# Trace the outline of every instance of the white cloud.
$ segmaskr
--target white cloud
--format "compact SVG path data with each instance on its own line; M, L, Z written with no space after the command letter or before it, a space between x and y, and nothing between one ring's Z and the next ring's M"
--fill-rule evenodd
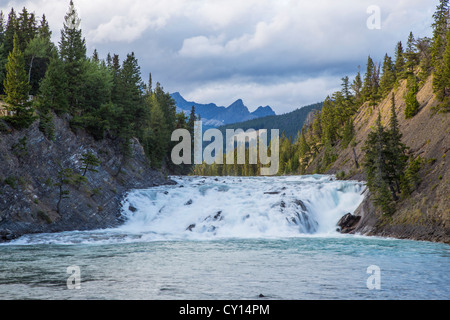
M153 78L171 91L187 92L206 102L228 101L227 97L246 99L251 107L270 104L285 109L290 105L294 107L313 102L320 96L325 97L331 87L339 87L341 77L354 74L359 64L363 67L369 54L377 60L381 60L385 52L392 54L397 41L406 41L410 30L417 37L430 36L431 16L439 0L379 0L375 3L371 0L244 0L137 0L133 1L117 0L73 0L81 15L83 32L90 52L96 47L105 56L107 52L123 54L134 51L139 60L143 75L153 72ZM70 0L0 0L0 8L6 16L12 6L19 11L25 6L39 16L45 13L52 29L55 44L59 41L64 16ZM382 30L367 30L366 21L369 16L365 10L371 5L379 5L381 9ZM268 79L277 79L269 84Z

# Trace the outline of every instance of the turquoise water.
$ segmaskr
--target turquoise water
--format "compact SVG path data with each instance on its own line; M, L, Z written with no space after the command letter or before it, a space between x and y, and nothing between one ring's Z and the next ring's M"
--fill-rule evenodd
M448 245L409 241L346 236L338 237L309 237L272 240L260 239L205 241L176 241L96 245L58 245L0 246L1 261L0 268L0 299L55 299L186 300L255 300L261 293L268 299L280 300L325 299L448 299L450 295L450 278L449 273L450 249ZM67 283L69 266L78 266L80 270L80 290L68 290ZM367 267L377 265L380 270L380 290L368 290L367 281L372 274L367 273Z
M124 225L116 229L25 236L11 243L0 245L0 300L27 299L60 300L80 299L157 300L256 300L262 294L262 300L356 300L409 300L413 299L446 300L450 299L450 246L445 244L343 235L336 233L336 223L346 212L353 212L362 201L361 193L366 186L358 182L342 182L326 176L253 178L177 178L179 185L132 191L124 201L124 215L128 220Z

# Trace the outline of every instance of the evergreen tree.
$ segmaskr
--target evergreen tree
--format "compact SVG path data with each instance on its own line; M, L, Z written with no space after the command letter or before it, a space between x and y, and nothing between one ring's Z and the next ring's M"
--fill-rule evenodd
M369 56L368 58L366 72L364 78L362 90L362 93L364 101L369 101L371 98L373 93L374 87L373 89L374 79L375 65L371 57Z
M406 76L410 76L410 75L414 74L414 71L419 62L418 60L418 56L416 50L416 41L412 32L410 32L410 33L407 44L407 48L405 53L405 57L406 61L405 64L405 68Z
M152 166L156 167L160 167L168 151L167 149L169 140L167 140L168 132L165 120L163 111L162 111L155 94L153 94L151 100L150 131L150 136L148 137L147 150L150 156Z
M435 13L433 15L433 36L431 46L432 60L432 64L435 68L441 59L446 45L446 35L449 28L449 0L440 0L439 4L436 9Z
M388 156L388 143L389 137L381 122L381 114L379 113L375 128L368 136L363 150L365 153L364 166L367 177L367 182L370 190L373 196L374 203L381 208L384 214L392 214L393 212L392 208L393 194L389 191L387 162Z
M99 63L99 57L97 49L94 49L94 54L93 52L92 60L97 63Z
M416 44L417 55L419 63L420 70L418 78L422 83L427 79L430 74L432 70L432 66L431 61L432 60L430 47L431 43L431 39L427 37L417 39Z
M408 159L406 153L407 148L402 142L402 135L400 131L399 124L396 111L395 96L396 95L392 94L391 104L391 108L390 127L388 133L388 162L389 184L396 188L395 189L396 193L400 194L401 190L400 186L402 178L403 178ZM394 198L398 197L394 194Z
M3 82L5 78L5 66L7 62L8 55L6 51L6 45L5 41L6 37L5 32L5 27L4 16L2 11L0 11L0 94L3 94Z
M43 14L40 24L39 28L38 26L38 31L37 31L39 36L50 41L52 33L51 31L47 20L45 14Z
M436 65L436 70L434 74L433 83L433 88L436 95L439 100L444 102L444 107L443 111L449 111L450 109L449 96L450 98L450 29L447 33L447 43L443 54L443 58Z
M191 134L192 137L194 133L195 124L195 121L197 121L197 117L195 111L195 106L192 106L191 112L188 120L187 127L187 128Z
M343 129L342 141L342 145L341 145L343 149L347 148L351 141L353 140L355 133L353 121L352 119L348 119Z
M80 169L83 171L83 172L82 176L85 177L88 171L95 173L99 171L96 169L100 164L101 163L99 159L91 152L87 152L82 155L81 161L82 165Z
M11 111L15 114L7 119L17 128L28 128L35 119L33 112L34 112L30 103L28 103L30 86L27 80L27 75L25 69L25 64L22 52L20 51L17 33L14 37L14 46L13 51L9 54L8 61L6 65L6 78L4 82L4 85L6 97L5 101L9 106L10 111Z
M114 88L115 92L112 98L113 102L123 109L121 128L120 132L122 137L126 140L130 139L134 132L138 138L142 138L143 134L143 129L147 120L148 122L148 113L144 101L145 86L141 78L140 69L139 65L134 53L132 53L127 55L127 59L123 62L122 66L118 72Z
M397 45L395 55L395 68L396 78L397 80L406 78L405 77L405 72L404 74L405 68L405 61L403 48L401 40Z
M405 112L405 119L409 119L413 117L418 113L420 105L418 101L417 100L418 86L416 77L414 75L410 75L408 79L408 83L407 86L408 90L406 95L405 98L406 107Z
M5 36L4 45L5 43L5 52L7 55L13 50L14 46L13 42L14 40L14 35L19 31L18 28L18 22L17 15L14 9L15 8L12 8L8 16L8 20L6 25Z
M70 107L74 113L79 111L83 104L83 76L85 72L83 67L85 66L84 62L86 59L86 47L85 40L82 36L82 31L80 28L81 21L75 8L73 1L71 0L70 3L69 9L65 17L65 21L61 33L61 39L59 44L60 48L60 56L64 64L67 77L68 87L68 99Z
M395 69L394 64L391 58L391 57L386 54L384 58L384 60L382 70L383 74L380 80L380 91L382 96L385 97L387 96L394 86L396 80L395 73Z
M336 122L337 116L335 112L334 104L330 97L327 97L323 105L321 115L322 140L322 142L324 145L328 143L333 144L337 141L337 131L338 127Z
M164 90L158 82L155 89L155 94L162 111L163 111L167 129L172 132L175 128L174 125L176 122L176 106L175 102L169 93L164 92ZM170 142L170 136L169 139Z
M42 81L39 92L40 109L45 113L53 109L59 115L69 112L68 85L67 77L64 64L56 54L50 61L49 65L44 78Z
M353 82L351 87L355 94L355 102L356 104L360 104L362 101L362 92L361 92L363 84L362 81L360 71L360 67L358 67L358 72Z
M19 15L17 23L18 23L18 31L17 31L19 38L20 48L22 52L24 52L29 42L36 36L37 32L37 27L34 13L28 13L28 10L24 7L22 11Z

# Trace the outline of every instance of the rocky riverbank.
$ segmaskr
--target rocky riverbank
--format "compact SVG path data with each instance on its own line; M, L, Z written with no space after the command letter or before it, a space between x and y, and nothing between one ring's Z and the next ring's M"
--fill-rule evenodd
M446 157L450 147L450 113L437 112L440 103L435 97L432 86L433 80L431 75L420 89L417 96L420 107L418 114L411 119L405 119L405 113L406 105L404 99L407 89L406 80L402 80L397 88L385 99L375 107L364 105L354 117L355 137L353 144L340 151L335 162L326 173L335 174L347 180L365 180L364 170L361 165L364 160L364 154L363 147L368 135L375 123L380 112L382 116L382 123L388 126L391 106L391 96L395 93L396 109L399 122L399 127L403 136L402 142L409 147L408 152L413 159L420 159L420 165L418 186L412 194L399 200L395 205L395 213L391 216L384 216L375 208L368 192L364 202L354 215L362 216L352 232L362 234L407 239L450 243L450 163Z
M69 121L55 116L53 120L54 132L54 139L50 139L39 130L40 122L36 121L28 130L14 131L3 122L0 137L0 241L8 241L28 233L44 233L107 228L117 226L122 222L120 213L122 197L129 189L144 188L173 183L161 173L151 169L142 147L137 140L132 140L130 157L123 157L119 142L108 138L98 141L82 130L72 130L69 125ZM99 165L84 173L82 158L87 153L94 155L99 161ZM77 182L73 177L81 178L84 174L84 178ZM66 176L73 174L71 178Z

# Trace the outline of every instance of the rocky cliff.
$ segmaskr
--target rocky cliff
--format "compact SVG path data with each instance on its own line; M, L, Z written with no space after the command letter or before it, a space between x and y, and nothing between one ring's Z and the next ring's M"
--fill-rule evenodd
M431 76L420 89L417 98L421 106L419 113L411 119L406 120L404 114L406 106L404 100L406 92L406 80L402 81L398 87L390 94L395 93L396 111L398 116L400 129L403 135L403 142L410 148L408 152L415 158L421 156L422 162L419 174L421 182L412 195L399 201L396 206L396 213L391 217L383 216L373 205L370 199L370 193L366 192L366 199L355 214L362 217L354 227L353 233L419 240L436 241L450 243L450 164L446 155L450 149L450 115L446 113L438 113L436 108L439 104L433 93ZM354 117L354 124L356 132L355 143L339 151L337 161L333 164L328 173L341 175L347 179L364 180L365 176L361 167L363 156L362 148L371 129L375 124L379 110L383 116L382 121L385 126L389 124L391 101L391 94L385 100L375 107L364 105Z
M55 116L53 121L55 138L50 140L39 129L39 121L36 121L28 130L17 131L10 129L1 119L0 142L0 241L10 240L27 233L43 233L106 228L116 226L121 223L120 207L122 198L127 191L134 188L144 188L171 183L159 172L152 170L141 146L138 141L132 141L131 156L123 158L118 141L107 139L97 141L83 130L73 131L69 126L69 121ZM61 177L61 173L65 170L79 177L83 175L81 156L88 153L93 154L99 161L99 166L86 171L84 181L76 181L67 177Z

